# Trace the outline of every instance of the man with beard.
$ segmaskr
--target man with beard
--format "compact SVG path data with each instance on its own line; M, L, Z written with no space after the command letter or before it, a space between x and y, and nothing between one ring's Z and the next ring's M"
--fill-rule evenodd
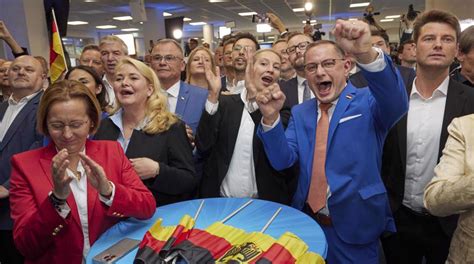
M234 44L232 50L232 65L234 69L235 75L233 82L233 87L227 87L228 91L233 94L240 94L245 86L245 73L247 65L247 51L249 51L249 56L253 56L254 52L260 49L260 45L258 43L256 39L252 34L245 32L241 32L236 35Z
M272 49L278 53L281 57L282 61L281 64L281 68L280 81L287 81L295 77L296 77L296 72L293 67L289 61L289 58L287 50L288 46L287 42L285 39L281 39L279 40L278 40L273 44Z
M386 187L397 230L395 234L382 238L385 254L388 263L423 263L423 257L428 264L435 263L445 263L448 253L451 238L457 223L457 216L443 217L438 217L431 215L424 205L423 195L426 186L434 176L434 169L439 160L448 137L448 132L447 128L453 118L474 113L474 90L449 78L449 68L458 51L458 44L460 33L460 26L457 18L452 14L438 10L430 10L418 16L414 24L413 38L416 43L416 56L417 60L416 79L408 86L409 102L409 110L389 133L384 145L381 174Z
M115 106L115 97L114 90L112 84L114 80L115 68L121 58L128 55L128 50L127 46L123 40L116 36L110 35L101 38L99 46L102 63L104 67L105 73L103 77L103 81L107 92L108 102L111 107Z
M293 33L290 33L287 42L288 46L287 51L289 60L292 66L296 72L296 77L293 78L285 82L280 82L281 89L287 98L287 103L289 107L299 104L312 98L314 98L314 95L309 87L305 77L304 64L304 54L308 45L313 42L312 38L302 33L297 32Z
M13 225L10 215L10 210L8 201L10 184L10 174L11 170L10 159L13 155L31 149L36 143L39 147L42 141L42 137L36 130L36 112L42 92L43 83L46 78L41 63L32 56L25 55L19 57L13 61L8 72L12 93L11 97L6 101L0 104L0 245L0 263L22 263L22 257L13 244L12 229Z

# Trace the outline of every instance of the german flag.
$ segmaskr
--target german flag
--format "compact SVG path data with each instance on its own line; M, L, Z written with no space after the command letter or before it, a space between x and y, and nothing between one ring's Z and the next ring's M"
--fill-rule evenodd
M50 53L50 64L51 82L53 83L59 79L63 73L67 71L67 65L65 60L65 56L60 35L58 29L56 18L54 11L52 8L52 19L51 32Z
M167 255L168 251L171 247L180 243L184 240L187 239L194 225L194 219L188 215L184 215L177 226L162 226L162 219L157 220L153 226L148 230L139 246L139 249L135 258L134 263L136 264L159 263Z
M255 264L263 264L278 263L292 264L294 263L323 264L325 263L324 259L320 256L314 253L307 253L308 247L305 242L298 237L294 234L289 232L286 232L267 250L260 256L256 259L248 263ZM301 260L304 258L304 261Z

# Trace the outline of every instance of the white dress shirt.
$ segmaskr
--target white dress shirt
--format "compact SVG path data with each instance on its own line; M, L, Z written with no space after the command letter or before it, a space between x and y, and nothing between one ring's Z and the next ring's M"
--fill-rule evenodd
M176 111L176 110L178 99L180 88L180 81L179 81L173 85L168 89L166 91L168 100L168 104L170 112L175 113Z
M107 99L109 103L108 105L112 107L115 107L116 105L116 99L114 89L112 85L108 80L105 74L104 75L102 79L103 82L106 90L106 93Z
M39 91L24 97L17 102L11 95L9 99L8 100L8 106L2 120L0 120L0 142L2 142L6 133L13 122L17 116L20 112L31 99L37 95L40 91Z
M119 137L118 135L117 141L121 146L125 153L127 150L128 146L130 139L131 138L125 138L124 134L123 121L123 108L119 109L114 115L110 116L111 121L119 128L120 132ZM147 125L149 121L147 117L146 116L142 122L133 130L141 130Z
M303 102L304 92L305 87L304 82L306 79L297 75L297 85L298 103L300 104ZM311 90L310 88L310 93L311 99L315 97L315 96ZM308 87L309 89L309 86Z
M254 102L250 104L246 99L247 93L245 88L241 94L241 99L244 104L241 121L233 153L227 173L220 187L220 195L224 197L233 197L242 198L247 197L258 198L258 193L256 181L255 168L253 154L253 140L255 125L250 115L250 113L258 109L258 105ZM206 110L210 115L214 115L218 108L218 104L213 104L207 100L206 105Z
M434 175L434 169L437 163L442 125L449 82L449 77L446 78L434 92L430 98L423 98L417 89L414 80L412 90L410 96L409 107L407 119L407 146L406 169L405 186L403 204L413 210L420 212L424 210L423 197L425 187L430 182Z

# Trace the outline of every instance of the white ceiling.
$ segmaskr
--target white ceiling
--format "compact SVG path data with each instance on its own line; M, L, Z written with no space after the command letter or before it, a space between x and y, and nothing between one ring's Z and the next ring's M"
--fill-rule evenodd
M235 21L236 27L233 31L255 31L255 25L251 21L251 17L241 17L237 13L254 11L258 13L271 12L279 16L286 26L292 30L297 29L301 30L303 26L302 21L308 18L303 12L295 13L291 9L303 7L305 0L220 0L226 2L216 3L211 3L207 0L167 0L163 1L153 0L145 0L146 8L154 8L171 13L172 17L181 16L192 18L192 22L203 21L214 25L215 28L222 26L228 21ZM328 30L336 18L362 18L366 8L349 8L350 3L356 3L370 1L376 12L382 13L374 18L379 20L391 15L397 15L406 13L409 4L413 4L416 10L424 10L425 0L313 0L316 10L312 18L323 24L323 30ZM142 25L129 21L116 21L111 17L131 15L129 0L94 0L71 0L69 21L80 20L89 22L89 25L69 26L69 30L78 30L97 31L95 26L108 24L117 25L119 30L123 28L137 28L142 29ZM184 37L202 37L202 26L192 26L185 22L184 31ZM399 27L399 19L395 19L393 22L379 23L385 28L394 30ZM105 31L112 33L114 31Z

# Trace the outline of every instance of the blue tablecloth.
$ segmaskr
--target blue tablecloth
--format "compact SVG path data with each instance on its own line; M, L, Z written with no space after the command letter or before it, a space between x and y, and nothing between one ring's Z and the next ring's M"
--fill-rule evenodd
M311 218L302 212L291 207L272 202L254 199L252 203L225 223L232 226L244 229L248 232L260 231L278 208L282 207L282 210L265 232L276 239L286 231L292 232L305 241L311 251L326 257L327 249L327 243L323 232L318 224ZM203 199L194 200L177 203L159 207L153 217L150 219L143 221L132 218L120 222L111 228L98 239L91 248L86 260L88 263L92 263L92 258L117 242L126 237L141 240L146 232L159 218L163 219L163 226L178 224L183 215L187 214L193 217ZM213 223L221 220L249 200L246 198L211 198L206 200L201 212L195 223L196 228L204 229ZM116 263L132 263L138 249L135 249Z

